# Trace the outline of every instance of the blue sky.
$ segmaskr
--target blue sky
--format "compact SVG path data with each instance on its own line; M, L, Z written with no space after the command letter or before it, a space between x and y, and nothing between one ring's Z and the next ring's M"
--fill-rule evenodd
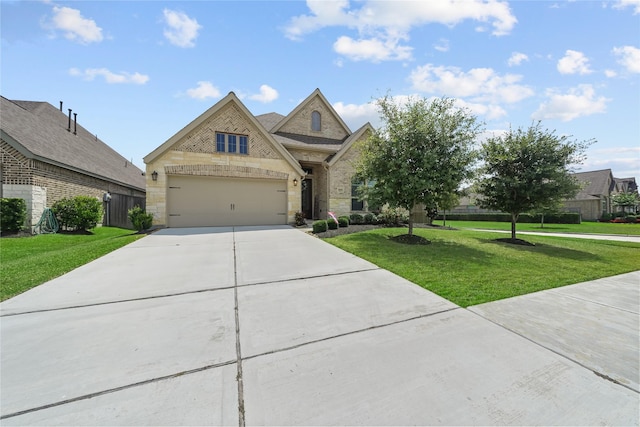
M255 115L274 111L285 115L318 87L353 131L369 120L375 127L380 125L373 99L388 93L393 96L452 97L484 121L488 136L541 121L544 127L579 140L596 139L579 171L611 168L616 177L640 176L640 0L592 1L483 1L477 0L405 1L138 1L1 1L0 93L8 99L46 101L57 107L60 101L77 113L78 122L143 169L143 158L232 90Z

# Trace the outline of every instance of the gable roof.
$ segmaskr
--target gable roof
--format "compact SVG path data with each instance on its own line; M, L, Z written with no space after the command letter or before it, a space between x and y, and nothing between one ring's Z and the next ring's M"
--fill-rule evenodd
M57 108L46 102L24 101L13 101L1 96L0 113L2 120L0 127L2 139L28 158L40 161L139 190L145 191L145 179L141 170L126 159L79 124L72 122L70 131L67 130L69 126L69 117Z
M585 185L579 192L574 199L577 200L582 200L598 198L602 195L609 197L610 193L614 189L615 183L611 169L582 172L573 174L576 179Z
M318 97L330 113L343 129L347 135L350 135L352 132L321 92L317 87L313 92L292 111L271 129L270 130L271 133L276 133L290 120L294 117L315 98Z
M241 111L247 120L251 122L274 148L302 177L306 174L295 159L265 128L249 111L234 92L228 92L230 93L195 119L144 158L144 162L148 163L154 160L208 119L220 111L230 103L235 104Z
M328 160L328 165L333 166L351 147L354 143L358 140L368 131L372 133L375 131L371 124L370 125L369 121L348 137L345 142L340 149L335 155Z

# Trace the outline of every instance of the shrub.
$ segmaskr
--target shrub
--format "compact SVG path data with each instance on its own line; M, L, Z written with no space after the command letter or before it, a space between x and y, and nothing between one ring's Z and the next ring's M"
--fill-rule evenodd
M334 230L338 228L338 224L334 219L331 219L327 220L328 229L330 230Z
M626 215L625 218L626 222L629 223L635 223L637 219L636 215Z
M364 217L364 223L367 224L376 224L378 220L376 216L372 213L366 213Z
M345 216L340 216L339 218L338 216L338 221L339 227L348 227L349 225L349 217Z
M364 218L361 214L355 213L350 215L350 223L353 224L363 224L364 222Z
M319 233L327 231L328 225L326 220L320 220L313 222L312 227L313 234L314 233Z
M128 210L128 217L131 222L133 226L137 231L141 231L149 229L152 225L153 219L153 214L147 214L140 206L136 205L133 209Z
M306 225L305 216L304 212L296 212L295 215L295 225L298 226L304 226Z
M456 221L481 221L504 222L511 222L511 215L507 213L481 213L465 214L449 213L445 216L447 220ZM544 224L580 224L581 222L580 213L565 212L564 213L552 214L545 214L544 219ZM524 213L519 216L518 223L541 223L541 214L532 214ZM438 215L436 219L442 220L444 216Z
M7 231L14 232L21 231L24 227L27 212L25 200L20 198L2 198L0 201L0 228L2 232Z
M408 221L408 216L399 209L397 208L385 208L378 216L378 223L381 224L392 227L396 227L400 226Z
M61 227L70 230L88 230L96 227L102 216L102 203L96 198L88 196L77 196L71 199L66 198L55 202L51 208L55 215Z
M613 219L613 215L609 213L603 213L599 220L601 222L607 222Z

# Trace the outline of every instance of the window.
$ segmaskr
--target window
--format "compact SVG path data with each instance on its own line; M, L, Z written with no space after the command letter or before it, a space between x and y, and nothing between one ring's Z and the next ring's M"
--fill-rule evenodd
M311 114L311 127L312 131L321 131L321 114L317 111L313 111Z
M239 137L240 145L240 154L248 154L248 140L247 136L241 136Z
M364 201L358 199L358 189L362 183L360 182L353 182L351 188L351 210L354 211L363 211L364 209Z
M216 133L216 151L219 152L225 152L225 136L224 134Z
M216 133L216 152L228 152L234 154L248 154L248 137L246 136L230 134L220 133Z

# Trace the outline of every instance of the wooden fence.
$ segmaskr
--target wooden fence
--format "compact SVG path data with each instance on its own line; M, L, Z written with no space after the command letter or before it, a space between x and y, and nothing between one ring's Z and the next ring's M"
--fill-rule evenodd
M103 218L103 225L130 229L134 229L131 222L128 218L128 210L131 209L137 205L144 209L146 208L146 201L145 197L134 196L121 194L111 194L111 198L110 202L104 202L105 208L105 214Z

